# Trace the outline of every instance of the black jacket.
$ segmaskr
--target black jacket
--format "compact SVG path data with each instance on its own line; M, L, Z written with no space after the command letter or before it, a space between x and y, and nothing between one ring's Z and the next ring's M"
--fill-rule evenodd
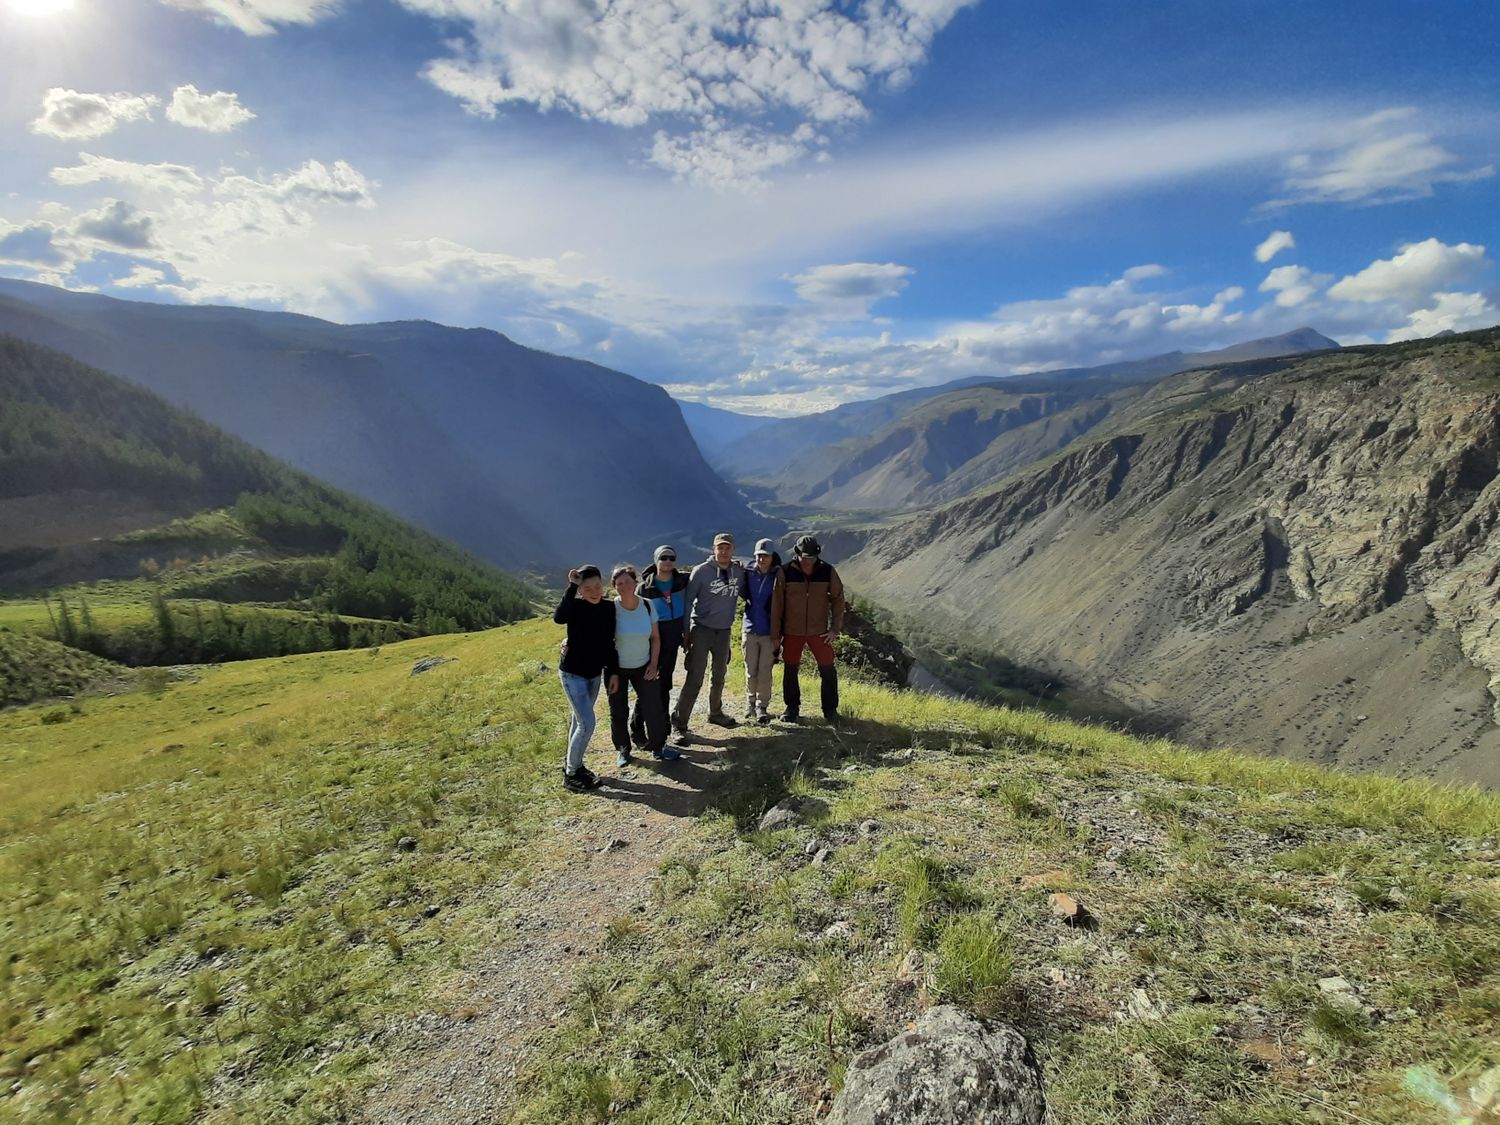
M614 601L606 599L595 605L577 597L577 586L569 585L554 613L554 623L567 626L567 636L562 652L560 667L562 671L587 678L614 673L618 666L615 644L616 625Z

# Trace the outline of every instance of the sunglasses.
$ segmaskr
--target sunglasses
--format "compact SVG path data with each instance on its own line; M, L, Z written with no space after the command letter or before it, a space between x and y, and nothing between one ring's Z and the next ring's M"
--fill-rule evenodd
M676 555L664 555L659 557L659 561L669 561L676 562Z

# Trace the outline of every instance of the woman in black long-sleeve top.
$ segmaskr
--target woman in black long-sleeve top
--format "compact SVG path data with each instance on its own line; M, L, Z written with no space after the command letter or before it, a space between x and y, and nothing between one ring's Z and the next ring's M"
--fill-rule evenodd
M610 692L617 690L615 642L615 607L613 602L605 600L602 576L598 566L585 566L569 572L567 589L554 614L554 622L567 627L567 638L559 668L559 676L571 710L564 768L564 786L573 792L581 792L595 788L602 783L583 763L587 746L596 726L595 705L604 676L611 677Z

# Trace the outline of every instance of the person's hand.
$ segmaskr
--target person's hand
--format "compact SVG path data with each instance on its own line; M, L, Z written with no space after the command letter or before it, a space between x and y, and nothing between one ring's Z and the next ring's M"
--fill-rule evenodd
M650 662L647 667L643 678L649 681L655 681L658 677L658 669L655 662Z
M569 570L567 576L567 580L570 586L575 586L579 585L579 574L578 569L574 568Z
M681 643L682 652L686 653L690 647L690 638L688 634L684 633Z
M620 685L620 677L617 675L611 675L608 680L607 690L609 694L615 694L619 691Z
M831 646L835 643L839 634L835 631L831 630L822 635L821 639Z

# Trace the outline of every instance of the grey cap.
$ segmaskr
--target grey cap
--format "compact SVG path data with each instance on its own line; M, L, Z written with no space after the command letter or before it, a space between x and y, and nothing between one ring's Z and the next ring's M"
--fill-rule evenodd
M671 555L675 557L677 553L674 547L664 544L656 548L653 555L653 561L657 562L661 561L664 555Z
M772 555L776 554L775 546L772 540L768 538L762 538L755 543L754 554L758 555L763 554Z

